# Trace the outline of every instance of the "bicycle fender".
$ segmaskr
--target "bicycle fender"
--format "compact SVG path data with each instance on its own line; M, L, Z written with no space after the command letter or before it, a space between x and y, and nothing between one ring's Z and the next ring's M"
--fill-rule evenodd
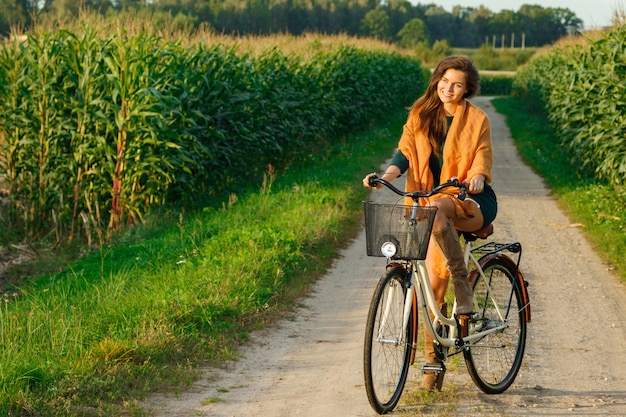
M489 260L496 259L503 260L513 270L517 270L517 281L522 291L523 304L526 311L526 322L531 323L531 311L529 295L527 289L528 283L525 281L521 272L518 268L516 264L511 258L504 254L499 252L488 254L477 260L482 269ZM468 278L471 286L473 286L480 273L476 270L474 270L469 273Z
M417 351L418 333L418 313L417 296L415 291L413 291L413 301L412 308L414 321L413 319L413 335L411 343L412 343L411 347L410 364L413 365L415 361L416 351Z

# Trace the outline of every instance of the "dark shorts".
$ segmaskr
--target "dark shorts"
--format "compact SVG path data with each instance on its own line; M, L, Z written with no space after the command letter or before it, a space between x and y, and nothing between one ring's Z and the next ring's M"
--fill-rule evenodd
M485 184L485 188L483 192L479 194L473 194L469 196L480 204L480 209L484 218L483 227L493 222L496 217L497 211L497 201L495 193L492 188L489 184Z

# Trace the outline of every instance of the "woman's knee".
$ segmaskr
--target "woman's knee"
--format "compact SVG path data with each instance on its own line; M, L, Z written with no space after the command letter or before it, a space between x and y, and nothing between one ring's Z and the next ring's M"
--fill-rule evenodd
M439 231L444 228L449 220L455 217L454 203L450 201L445 201L448 199L442 198L434 201L431 205L437 208L437 212L435 216L433 227L433 231Z
M448 279L435 276L431 278L431 284L433 291L434 296L437 303L443 303L447 289Z

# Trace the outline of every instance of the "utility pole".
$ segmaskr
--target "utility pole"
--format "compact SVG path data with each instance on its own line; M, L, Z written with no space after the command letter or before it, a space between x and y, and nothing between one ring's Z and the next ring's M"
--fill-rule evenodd
M511 36L511 49L514 49L514 42L515 36L514 31Z

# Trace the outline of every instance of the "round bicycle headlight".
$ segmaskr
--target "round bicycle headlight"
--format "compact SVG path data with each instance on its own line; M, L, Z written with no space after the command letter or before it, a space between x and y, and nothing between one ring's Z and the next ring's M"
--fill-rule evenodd
M381 252L385 257L390 258L394 256L397 252L397 246L393 242L387 241L381 245Z

